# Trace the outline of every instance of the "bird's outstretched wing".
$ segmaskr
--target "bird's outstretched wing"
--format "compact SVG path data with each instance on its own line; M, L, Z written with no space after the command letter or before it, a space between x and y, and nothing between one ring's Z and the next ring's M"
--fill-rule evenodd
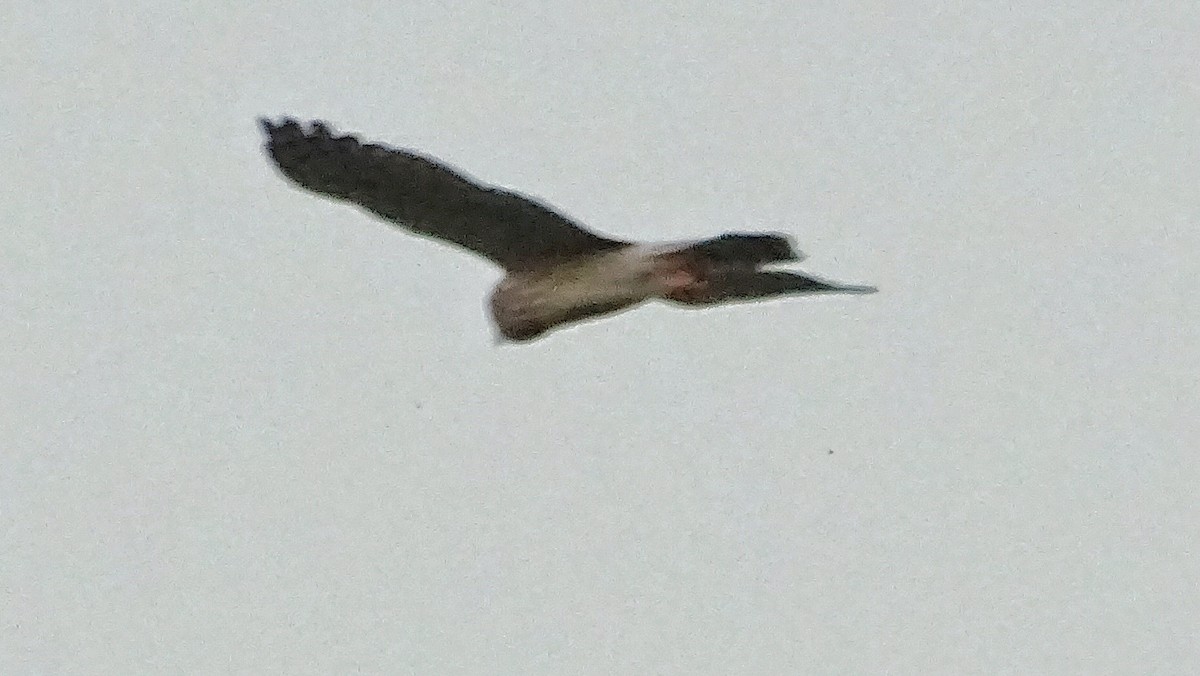
M749 301L784 295L828 293L868 294L877 292L876 287L837 284L799 273L783 271L767 271L736 267L719 270L708 280L708 287L705 293L684 303L690 305L711 305L730 302Z
M749 233L731 232L712 238L689 243L679 250L690 252L703 256L709 262L722 266L755 266L783 262L798 262L805 258L804 254L796 250L789 236L778 233Z
M314 121L308 129L289 117L277 124L262 117L260 122L268 137L266 149L284 175L302 187L321 194L355 203L418 234L448 241L489 258L510 271L540 267L562 259L617 248L629 244L593 233L548 207L518 193L479 183L438 161L407 150L360 142L354 136L337 136L323 123Z

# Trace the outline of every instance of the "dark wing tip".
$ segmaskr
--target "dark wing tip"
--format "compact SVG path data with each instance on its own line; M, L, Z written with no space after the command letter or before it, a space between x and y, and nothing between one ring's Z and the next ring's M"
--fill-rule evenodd
M365 156L359 154L363 144L352 135L336 136L328 124L319 120L301 122L294 118L286 116L277 121L259 116L258 121L267 138L264 147L269 156L287 177L308 188L338 196L347 197L352 186L346 183L353 172L347 171L347 165L359 164L357 171L364 171L361 163Z
M272 145L298 140L330 140L337 139L328 123L320 120L314 120L308 123L309 128L305 130L305 125L295 118L288 116L283 116L278 123L265 116L260 116L257 121L268 138L268 142Z
M797 262L804 259L804 255L795 248L791 237L783 233L769 232L729 232L701 243L695 247L718 261L749 263L760 265L778 262Z
M304 129L298 121L289 117L284 117L278 123L266 117L259 117L258 122L266 137L265 148L271 156L278 160L279 150L299 141L303 141L307 136Z
M795 247L794 240L790 235L775 232L762 233L760 241L766 257L779 262L798 262L803 260L806 256Z
M285 116L277 123L270 118L263 116L257 118L260 126L267 136L272 138L281 133L287 131L295 131L303 134L303 130L298 121L294 118Z

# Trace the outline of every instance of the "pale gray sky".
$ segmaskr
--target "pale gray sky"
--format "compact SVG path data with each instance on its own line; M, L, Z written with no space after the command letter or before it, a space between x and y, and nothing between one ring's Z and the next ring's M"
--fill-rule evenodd
M649 8L642 2L392 3L8 3L0 12L0 111L7 161L0 163L0 346L0 674L1191 674L1200 671L1199 309L1186 295L1200 282L1200 5L1188 2L1017 2L682 4ZM788 230L811 256L804 269L882 292L689 312L652 306L516 347L495 348L482 302L499 275L485 263L288 187L263 156L256 116L321 117L350 132L439 155L480 177L538 195L604 232L646 239L677 239L735 229Z

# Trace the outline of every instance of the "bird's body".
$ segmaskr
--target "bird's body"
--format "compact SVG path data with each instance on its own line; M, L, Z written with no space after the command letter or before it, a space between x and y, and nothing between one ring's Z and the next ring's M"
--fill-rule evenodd
M511 272L498 283L490 298L492 317L502 335L515 341L535 337L551 327L587 317L610 313L641 303L652 296L654 289L650 258L637 246L628 246L540 268Z
M798 273L762 269L767 264L802 260L787 237L771 233L730 233L706 240L657 244L639 244L611 238L587 230L546 206L523 195L478 183L441 163L413 152L360 142L351 136L334 136L323 123L314 123L308 131L292 119L278 124L260 120L268 135L267 150L285 176L299 185L320 194L353 202L415 233L446 241L484 256L504 268L507 274L492 292L489 309L502 336L513 341L532 340L553 328L625 309L656 298L694 307L800 293L872 293L872 287L837 285Z

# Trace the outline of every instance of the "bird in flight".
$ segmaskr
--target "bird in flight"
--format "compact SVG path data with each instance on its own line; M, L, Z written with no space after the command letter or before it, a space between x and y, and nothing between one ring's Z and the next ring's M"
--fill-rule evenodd
M491 260L507 273L490 295L490 312L502 338L516 342L532 340L555 328L614 313L655 298L691 308L801 294L832 293L864 294L877 291L872 287L837 284L800 273L764 267L804 259L787 236L776 233L728 233L707 239L668 243L638 243L600 235L530 197L478 181L435 159L410 150L363 142L350 135L336 135L326 123L315 121L306 125L288 117L279 122L259 118L267 137L265 149L284 176L308 191L353 203L411 232L454 244Z

